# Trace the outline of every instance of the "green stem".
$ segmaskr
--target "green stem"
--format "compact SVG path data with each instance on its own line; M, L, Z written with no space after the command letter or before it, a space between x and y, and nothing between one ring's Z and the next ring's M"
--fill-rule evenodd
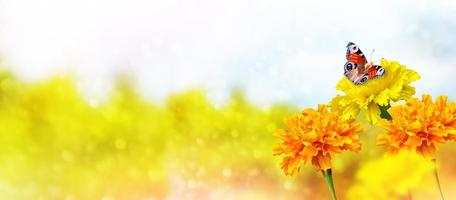
M330 169L326 169L328 170L322 170L322 173L325 179L327 184L330 191L331 197L332 200L337 200L336 194L333 181L332 176L332 170Z
M392 120L392 116L389 114L387 110L391 107L389 104L385 106L379 105L378 105L380 109L381 112L380 117L384 119L391 120Z
M440 193L441 200L444 200L444 197L441 186L438 174L437 169L436 159L433 159L432 161L434 164L434 176Z

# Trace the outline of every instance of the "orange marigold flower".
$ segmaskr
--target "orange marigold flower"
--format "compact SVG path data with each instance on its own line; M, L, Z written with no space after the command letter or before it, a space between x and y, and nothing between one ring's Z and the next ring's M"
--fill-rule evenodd
M456 103L447 103L447 96L439 96L434 104L430 95L423 95L421 101L416 98L409 99L406 104L393 107L388 110L393 119L390 121L383 120L379 124L388 131L384 134L377 136L377 144L388 146L388 152L395 153L402 149L408 149L418 152L431 159L435 158L435 154L439 144L442 144L449 140L456 140Z
M318 110L310 109L306 109L299 115L285 119L286 128L277 130L276 134L282 141L278 146L274 148L274 155L285 155L282 162L281 166L286 175L292 175L296 172L299 172L301 161L305 164L310 162L319 170L326 170L331 168L331 161L335 154L339 153L344 150L360 151L361 145L358 134L364 129L362 125L355 122L354 118L342 119L339 114L329 111L326 105L319 105Z

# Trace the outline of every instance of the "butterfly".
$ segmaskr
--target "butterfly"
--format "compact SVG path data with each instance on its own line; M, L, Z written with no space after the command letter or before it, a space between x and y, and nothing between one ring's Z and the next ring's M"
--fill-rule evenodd
M356 44L349 42L346 47L347 47L346 57L347 61L344 66L344 75L355 84L358 85L363 84L369 80L385 75L385 69L379 65L375 65L372 63L368 63L365 56Z

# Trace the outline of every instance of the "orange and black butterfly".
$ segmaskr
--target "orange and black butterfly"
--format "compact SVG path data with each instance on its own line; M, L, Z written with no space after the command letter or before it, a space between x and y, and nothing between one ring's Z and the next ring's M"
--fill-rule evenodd
M347 44L347 48L346 57L347 61L344 67L344 75L351 80L354 84L359 85L364 83L371 79L379 77L385 75L385 69L379 65L375 65L371 63L368 63L365 56L356 44L350 42Z

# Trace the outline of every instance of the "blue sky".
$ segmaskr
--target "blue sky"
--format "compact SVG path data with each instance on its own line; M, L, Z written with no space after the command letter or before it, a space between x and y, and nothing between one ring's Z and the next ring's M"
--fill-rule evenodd
M94 102L104 97L112 87L113 79L120 73L130 74L145 96L156 99L161 99L172 93L192 88L204 88L215 103L223 103L233 87L243 88L251 101L267 106L276 101L288 102L301 106L312 106L329 101L336 93L335 84L342 77L346 43L350 41L357 43L366 54L374 49L373 61L383 57L392 60L397 60L420 73L423 78L415 83L418 95L426 93L456 97L456 36L456 1L395 1L391 0L357 1L242 0L219 1L215 0L184 1L172 0L165 1L111 0L45 0L41 1L23 0L0 0L0 50L3 65L26 80L37 81L53 75L70 73L77 77L81 91Z

